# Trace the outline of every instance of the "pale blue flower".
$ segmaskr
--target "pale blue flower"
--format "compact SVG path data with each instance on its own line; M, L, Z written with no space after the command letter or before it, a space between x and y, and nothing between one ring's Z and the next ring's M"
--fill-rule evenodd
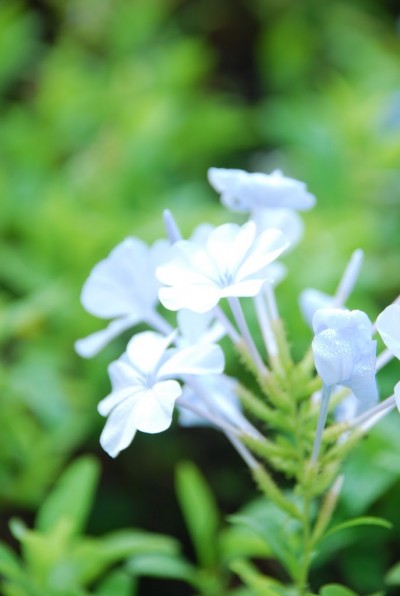
M376 323L377 329L383 341L389 350L400 360L400 304L390 304L378 317Z
M155 317L155 311L158 300L158 292L160 285L154 274L156 266L161 263L167 245L167 241L159 241L149 248L145 243L135 238L127 238L112 250L108 256L97 264L92 270L82 289L81 300L83 307L90 313L100 318L112 320L106 328L76 342L75 348L79 355L88 358L94 356L113 339L128 329L141 322L152 322Z
M248 222L242 226L234 224L225 224L216 228L209 234L205 243L181 240L175 243L169 250L165 264L156 269L157 278L167 287L162 287L159 292L159 299L165 307L171 310L185 308L201 313L207 312L217 305L220 299L226 297L255 296L269 278L268 267L287 247L287 242L280 230L268 230L257 236L255 222Z
M185 348L169 348L170 343L174 340L176 333L166 337L151 331L146 331L133 337L128 344L126 352L109 366L109 373L112 385L112 392L98 404L98 411L103 416L108 417L99 442L111 457L115 457L130 444L137 430L148 433L158 433L167 429L171 424L175 401L182 393L181 385L176 379L180 379L186 375L205 375L221 373L224 367L224 357L220 346L205 343Z
M315 334L312 345L316 369L326 387L332 387L339 384L349 388L358 399L369 405L375 403L378 399L378 393L375 376L376 372L376 348L377 342L372 339L372 325L365 313L358 310L351 311L332 308L325 308L317 311L314 316L313 327Z
M221 202L228 208L234 211L247 212L252 212L259 209L278 208L278 209L305 210L311 209L315 204L315 196L308 192L305 184L297 180L284 176L280 170L275 170L271 174L259 173L251 173L238 169L209 168L208 173L208 180L215 190L221 194Z

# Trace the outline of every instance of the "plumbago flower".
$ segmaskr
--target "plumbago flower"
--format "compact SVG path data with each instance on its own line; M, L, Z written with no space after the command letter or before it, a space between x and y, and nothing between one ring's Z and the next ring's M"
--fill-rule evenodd
M350 311L332 308L324 308L317 311L313 320L313 327L315 334L312 345L316 369L324 384L328 387L342 385L350 389L359 400L372 404L378 400L378 394L375 377L376 371L376 350L377 342L372 339L372 325L367 316L364 312L357 310Z
M141 322L147 322L156 327L159 323L156 311L158 297L159 283L154 274L156 266L161 263L167 245L167 241L158 241L150 248L143 242L135 238L127 238L110 252L108 256L94 267L83 287L81 295L82 306L90 313L103 319L113 319L106 329L94 333L83 339L78 340L75 344L75 348L79 355L88 358L94 356L113 339L126 330Z
M366 314L358 310L351 311L334 308L321 308L315 314L313 320L313 327L315 336L312 342L312 347L316 369L323 382L319 417L312 455L313 463L317 460L322 437L322 433L327 419L329 401L332 391L336 385L341 385L350 389L356 398L362 402L364 409L369 408L378 401L378 393L375 376L376 372L376 350L377 342L372 339L372 325Z
M220 299L226 297L255 296L268 279L268 266L284 251L288 244L283 234L278 230L268 230L257 236L254 222L248 222L242 226L234 224L224 224L212 230L204 244L182 240L175 243L169 250L165 264L157 268L156 275L161 283L166 285L159 290L160 301L167 309L174 310L185 308L200 313L205 313L217 305Z
M98 410L100 414L108 418L100 439L101 445L111 457L115 457L132 442L137 430L148 433L159 433L170 427L175 402L182 392L181 386L176 379L193 375L204 375L222 373L224 366L224 357L220 346L205 343L185 348L169 348L176 334L174 333L166 337L151 331L147 331L138 334L131 339L124 354L109 366L109 373L112 385L112 392L99 403Z
M208 177L210 183L217 192L221 193L221 201L224 206L233 211L249 212L251 220L255 221L259 232L269 228L278 228L285 234L291 248L299 242L303 234L303 222L296 212L311 209L315 204L315 197L307 191L305 184L294 179L284 176L280 170L273 171L270 175L259 173L249 173L243 170L231 169L209 168Z
M378 331L383 341L392 354L397 358L400 359L400 305L395 303L388 306L377 318L376 325ZM395 401L398 409L400 412L400 381L395 386L394 391Z

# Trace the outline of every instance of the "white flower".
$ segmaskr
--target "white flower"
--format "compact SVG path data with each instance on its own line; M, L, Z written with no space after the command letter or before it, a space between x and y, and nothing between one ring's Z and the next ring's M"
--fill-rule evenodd
M285 176L278 170L273 171L270 175L262 173L250 173L237 169L231 169L209 168L208 177L210 183L217 192L221 193L221 201L226 207L235 211L246 212L251 212L258 209L273 208L300 210L307 210L313 207L315 203L315 197L308 192L304 183Z
M183 390L182 395L177 402L178 408L182 398L185 402L194 406L199 413L196 414L186 407L179 407L179 423L184 426L210 425L208 415L212 418L216 416L229 423L241 429L243 418L240 402L236 391L238 382L234 379L225 375L209 375L211 376L202 377L197 381L196 385L201 385L202 390L207 396L207 402L190 387L186 385ZM200 412L204 412L204 417L200 417Z
M304 227L301 217L293 209L269 208L262 208L251 211L250 218L256 222L258 234L269 228L273 228L281 230L289 242L290 248L292 248L299 243L303 235Z
M111 457L115 457L130 444L137 430L148 433L158 433L167 429L171 424L175 401L181 395L182 389L176 379L186 375L203 375L221 373L224 367L224 356L219 346L206 344L180 349L167 349L175 334L166 338L155 332L147 331L134 336L130 341L123 356L109 365L109 373L112 385L112 392L98 404L98 410L101 415L108 416L100 441L103 448Z
M313 325L315 335L312 345L316 369L326 386L342 385L349 388L357 398L365 403L372 404L378 400L378 394L375 377L376 367L376 341L372 340L372 326L366 314L358 310L350 311L332 308L324 308L317 311L314 316Z
M268 278L268 266L287 248L287 241L279 230L268 230L257 236L255 222L248 222L242 226L234 224L225 224L214 229L209 235L204 244L188 241L178 241L170 248L169 259L162 266L157 268L156 273L159 280L168 287L162 287L159 292L159 299L165 307L171 310L185 308L201 313L209 311L224 297L256 296Z
M381 336L383 341L390 351L400 360L400 304L390 304L378 317L376 323L377 330Z
M216 343L226 334L226 330L220 322L216 321L212 312L202 313L198 313L185 309L181 309L177 314L177 321L179 332L177 342L180 347L188 346L200 343Z
M155 277L154 272L156 267L161 261L167 245L166 241L159 241L150 248L143 242L135 238L127 238L110 252L109 256L98 263L91 272L82 289L81 300L83 306L90 313L103 319L113 319L106 329L94 333L83 339L78 340L75 344L76 351L82 356L89 358L96 354L113 339L127 329L138 323L151 320L158 301L158 292L160 284Z

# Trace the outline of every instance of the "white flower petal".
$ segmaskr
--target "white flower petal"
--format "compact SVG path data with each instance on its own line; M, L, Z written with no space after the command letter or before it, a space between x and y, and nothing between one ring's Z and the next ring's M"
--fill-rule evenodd
M161 266L156 269L156 276L161 283L172 286L181 284L183 280L185 284L197 284L202 285L217 277L216 269L203 247L193 242L184 240L177 242L169 248L166 257L166 262Z
M175 311L184 308L189 309L198 313L204 313L209 311L217 305L221 296L220 289L211 283L206 284L178 285L170 287L161 287L159 293L159 299L165 308Z
M211 185L222 195L221 200L225 206L235 211L252 211L259 208L285 208L299 210L307 210L313 207L315 203L315 197L307 191L304 183L285 176L278 170L269 175L261 173L249 173L242 170L210 168L208 172L208 178Z
M125 400L118 405L111 413L106 422L100 437L100 443L103 448L110 456L114 458L131 443L136 433L136 428L134 422L134 412L132 409L132 405L129 400Z
M156 370L161 359L169 345L175 336L175 332L167 337L165 337L158 333L151 331L146 331L134 336L129 342L126 351L127 356L131 365L137 370L144 375L148 375Z
M319 375L327 386L332 386L336 384L342 384L350 378L354 365L354 361L352 351L349 342L343 341L333 329L326 329L315 336L312 343L315 365Z
M148 433L158 433L164 431L171 425L175 401L181 394L181 388L178 382L171 380L167 380L155 384L152 388L142 393L134 405L134 414L135 425L138 430Z
M224 354L222 350L218 345L198 344L192 347L177 350L170 358L163 363L159 370L159 376L164 378L179 377L186 375L194 375L213 374L222 372L224 368Z
M391 304L377 317L376 326L378 331L383 341L390 351L400 360L400 305L396 304Z
M400 413L400 382L399 382L395 385L394 390L394 392L395 400L397 408L399 411Z
M251 212L251 218L256 224L258 233L273 228L281 230L289 243L288 250L291 249L299 243L303 236L304 230L304 224L297 212L290 209L257 209Z
M134 238L128 238L112 250L108 257L97 264L92 270L82 289L81 300L85 309L92 314L104 318L111 318L129 315L136 315L140 319L143 312L147 312L153 308L157 299L157 293L159 285L153 274L153 270L149 265L149 251L147 246L142 242Z
M318 310L314 315L313 326L316 334L312 343L315 363L316 368L325 385L332 386L338 384L350 388L358 399L369 404L376 403L378 396L375 378L376 368L376 341L372 340L372 326L366 314L361 311L348 311L341 309L327 308Z
M279 257L288 246L288 242L280 230L270 229L260 234L256 239L252 247L251 247L236 274L237 281L240 281L261 271L274 260Z
M81 357L90 358L94 356L98 353L109 343L116 337L118 336L126 330L135 325L138 321L137 316L127 316L113 321L104 329L93 333L85 338L80 339L75 342L75 350Z

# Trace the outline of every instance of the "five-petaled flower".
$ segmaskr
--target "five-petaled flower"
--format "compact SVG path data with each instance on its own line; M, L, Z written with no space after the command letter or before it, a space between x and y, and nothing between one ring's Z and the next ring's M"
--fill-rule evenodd
M254 296L258 294L265 282L269 280L268 266L287 248L287 241L280 230L271 229L257 235L254 222L248 222L242 226L234 224L224 224L214 229L203 243L182 240L177 242L172 246L164 264L156 269L157 278L167 287L160 288L159 297L163 305L170 310L185 308L201 313L209 311L224 297L233 297Z
M90 313L103 319L113 319L106 329L94 333L83 339L78 340L75 344L76 351L82 356L88 358L94 356L107 344L113 339L129 328L141 322L152 322L158 298L159 283L155 277L154 272L156 267L161 261L167 245L166 241L158 241L150 248L143 242L135 238L127 238L113 249L107 257L95 265L83 287L81 295L81 301L85 309Z
M224 367L224 357L221 348L216 345L203 343L182 349L169 347L176 334L174 333L166 337L151 331L145 331L134 336L128 344L126 352L109 366L109 373L112 385L112 392L98 404L98 410L101 415L108 417L100 439L101 445L111 457L115 457L130 444L137 430L148 433L158 433L167 429L171 424L175 401L182 393L181 384L175 379L193 375L204 375L221 373Z
M376 341L372 339L372 326L367 316L364 312L357 310L350 311L336 308L325 308L317 310L312 323L315 334L312 345L316 369L326 387L341 385L349 388L358 399L369 405L375 403L378 399L378 394L375 376L376 372Z

